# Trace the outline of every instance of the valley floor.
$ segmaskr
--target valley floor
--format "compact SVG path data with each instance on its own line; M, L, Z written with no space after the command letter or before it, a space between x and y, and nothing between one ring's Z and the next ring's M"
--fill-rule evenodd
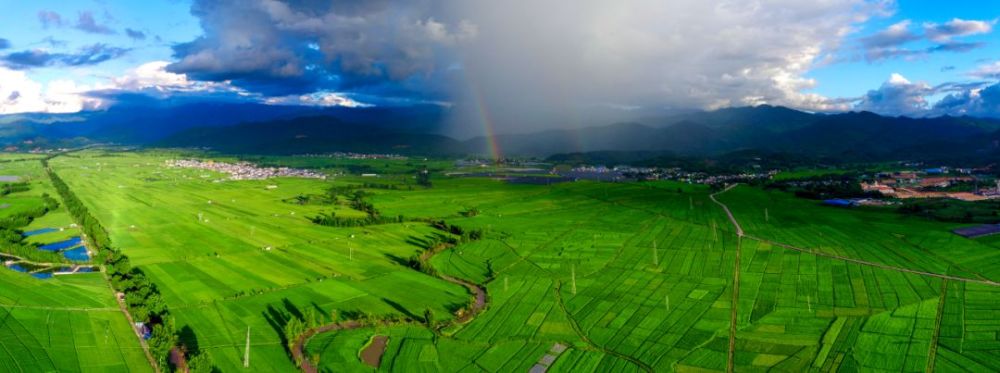
M306 340L304 357L320 371L372 371L360 358L376 337L387 342L377 370L390 371L911 371L1000 371L1000 240L970 240L949 233L955 225L908 218L886 211L827 207L783 193L742 186L722 191L675 182L512 184L484 178L447 178L436 172L431 189L415 184L408 171L422 166L414 160L372 160L365 166L399 170L373 179L350 176L233 181L213 171L168 167L169 160L193 156L172 151L119 152L97 149L57 156L48 162L108 231L111 242L157 285L187 349L206 353L222 372L243 371L249 330L249 366L254 371L295 371L287 325L302 322L323 325L354 320L383 320L349 328L333 328ZM143 354L99 273L42 280L11 271L0 271L0 287L19 290L0 294L4 320L0 364L12 370L148 370ZM362 226L331 226L314 223L317 215L364 219L365 207L351 201L357 189L381 216L396 218ZM477 303L464 282L485 288L484 311L462 318ZM51 341L60 324L74 329L74 343ZM476 240L442 231L437 221L465 232L483 232ZM48 356L38 352L55 345L75 352ZM457 245L434 246L451 238Z

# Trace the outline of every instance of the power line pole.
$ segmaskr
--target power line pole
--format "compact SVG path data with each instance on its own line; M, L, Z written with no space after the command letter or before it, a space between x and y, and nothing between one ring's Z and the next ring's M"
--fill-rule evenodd
M577 291L575 276L575 264L571 266L571 270L572 290L572 294L576 295Z
M246 342L244 361L244 368L249 368L250 345L250 327L249 325L247 329Z
M653 249L652 253L653 257L653 262L654 266L658 266L658 262L657 249L656 241L654 239L653 244Z

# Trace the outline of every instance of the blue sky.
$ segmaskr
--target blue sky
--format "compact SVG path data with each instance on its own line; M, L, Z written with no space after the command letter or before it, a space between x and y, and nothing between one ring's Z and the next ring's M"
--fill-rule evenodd
M824 65L806 74L820 82L814 92L831 97L849 97L860 96L895 72L912 80L925 81L933 85L951 81L961 81L969 78L966 74L985 62L1000 60L1000 39L995 32L967 37L963 40L986 43L983 47L964 53L938 53L911 60L903 59L890 59L871 62L860 59ZM856 39L882 30L900 21L911 20L915 29L924 22L944 23L956 18L970 20L996 20L1000 15L1000 2L975 0L950 0L945 2L924 0L904 0L897 3L895 13L888 17L874 19L861 25L856 36L846 41L847 48L857 47ZM930 45L925 41L913 45L924 46Z
M169 60L172 54L171 45L191 40L201 34L201 29L196 18L191 15L189 2L180 0L120 1L73 1L43 0L27 1L3 0L4 21L0 28L0 37L10 41L9 51L36 49L71 52L81 47L101 43L131 49L124 56L93 66L74 68L55 67L33 69L30 74L35 80L45 83L53 79L72 77L87 85L109 76L119 76L129 69L150 61L159 60ZM99 25L107 26L114 34L93 33L74 28L82 12L90 12ZM38 17L41 11L53 12L60 16L64 24L44 26ZM133 39L127 35L126 29L140 31L146 39ZM52 45L47 38L60 42L66 45Z
M435 104L449 107L473 120L491 112L499 126L551 122L582 123L596 111L615 112L685 108L709 109L760 104L783 105L809 111L869 110L888 115L932 116L946 114L1000 116L1000 41L995 30L1000 14L1000 3L991 1L870 0L790 1L639 0L621 3L592 0L573 2L513 0L506 2L443 0L413 2L277 0L126 0L34 1L0 0L5 15L0 28L0 114L24 112L65 112L106 109L138 94L160 99L231 100L280 105L343 106Z

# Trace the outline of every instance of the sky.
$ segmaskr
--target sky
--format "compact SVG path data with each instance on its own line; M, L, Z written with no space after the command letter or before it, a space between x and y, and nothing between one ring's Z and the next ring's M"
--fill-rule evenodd
M959 0L945 2L926 0L688 0L580 1L520 0L498 1L435 0L392 1L290 0L75 0L0 0L0 114L103 110L141 98L171 102L218 101L283 105L360 107L438 105L452 112L453 121L473 132L581 125L617 116L683 109L704 109L769 104L817 112L867 110L886 115L926 116L957 115L1000 117L1000 40L996 32L1000 2Z

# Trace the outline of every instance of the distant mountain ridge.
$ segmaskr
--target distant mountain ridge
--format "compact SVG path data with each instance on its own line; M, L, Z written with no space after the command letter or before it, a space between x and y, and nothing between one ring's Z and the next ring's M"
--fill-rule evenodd
M256 106L223 106L214 107L188 106L183 113L157 109L149 112L82 114L72 116L0 117L0 136L7 140L33 136L70 137L78 136L100 141L152 146L203 147L231 153L297 154L342 151L377 152L435 155L487 154L494 145L505 155L546 157L554 154L598 152L631 152L693 156L710 156L748 150L807 155L812 157L877 160L994 156L1000 153L1000 119L965 117L910 118L881 116L870 112L851 112L835 114L808 113L778 106L741 107L646 118L596 127L548 130L524 134L501 134L491 137L478 137L462 141L438 134L446 112L438 107L395 109L327 109Z
M880 116L869 112L853 112L837 114L812 114L775 106L759 106L727 109L645 120L658 126L626 123L575 130L548 131L527 135L499 135L494 140L504 152L538 155L562 153L605 151L669 151L677 154L700 155L719 154L751 149L831 157L861 153L875 157L891 157L902 152L912 156L923 151L930 155L955 153L955 149L944 145L948 143L964 148L960 151L990 150L991 144L981 142L983 136L995 136L1000 127L1000 120L968 117L909 118ZM469 141L481 147L488 139L480 138Z

